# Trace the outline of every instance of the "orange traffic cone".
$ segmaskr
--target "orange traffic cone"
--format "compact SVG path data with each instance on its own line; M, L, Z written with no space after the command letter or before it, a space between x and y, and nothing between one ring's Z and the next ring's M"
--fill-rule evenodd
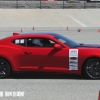
M66 29L67 30L69 30L68 25Z
M31 29L34 30L34 27Z
M21 33L22 31L22 27L20 31Z
M98 100L100 100L100 92L99 90Z
M79 29L78 28L78 32L81 32L83 30Z
M98 32L100 32L100 28L99 27Z

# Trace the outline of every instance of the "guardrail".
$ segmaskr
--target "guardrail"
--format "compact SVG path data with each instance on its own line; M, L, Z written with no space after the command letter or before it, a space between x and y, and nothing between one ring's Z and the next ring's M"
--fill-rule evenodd
M36 0L0 0L0 8L6 8L4 9L9 8L11 8L24 9L22 8L27 9L67 9L71 8L72 9L77 9L75 8L79 9L94 8L100 8L100 2L96 1L98 2L94 1L96 2L88 2L85 0L84 1L78 0L61 0L63 1L58 0L53 2L53 0L52 1L38 0L34 1Z

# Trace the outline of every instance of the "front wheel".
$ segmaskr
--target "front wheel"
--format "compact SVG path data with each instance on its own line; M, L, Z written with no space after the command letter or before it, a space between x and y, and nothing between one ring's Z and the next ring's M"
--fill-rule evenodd
M11 71L10 64L9 65L8 61L4 60L6 59L0 58L0 78L4 78L8 77Z
M87 78L96 79L100 79L100 59L96 58L90 58L92 59L88 59L85 63L83 67L84 69L83 68L85 76L89 77Z

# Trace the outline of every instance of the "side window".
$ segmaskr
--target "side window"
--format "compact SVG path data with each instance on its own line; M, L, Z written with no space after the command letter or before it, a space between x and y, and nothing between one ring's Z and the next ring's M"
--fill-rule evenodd
M16 39L12 42L17 45L25 46L25 39Z
M55 43L55 42L49 39L45 38L28 38L27 41L27 47L53 47Z

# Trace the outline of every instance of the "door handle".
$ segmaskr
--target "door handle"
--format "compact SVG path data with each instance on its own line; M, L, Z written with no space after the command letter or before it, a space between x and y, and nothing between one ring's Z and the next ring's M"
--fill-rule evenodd
M32 52L30 51L25 51L24 54L32 54Z

